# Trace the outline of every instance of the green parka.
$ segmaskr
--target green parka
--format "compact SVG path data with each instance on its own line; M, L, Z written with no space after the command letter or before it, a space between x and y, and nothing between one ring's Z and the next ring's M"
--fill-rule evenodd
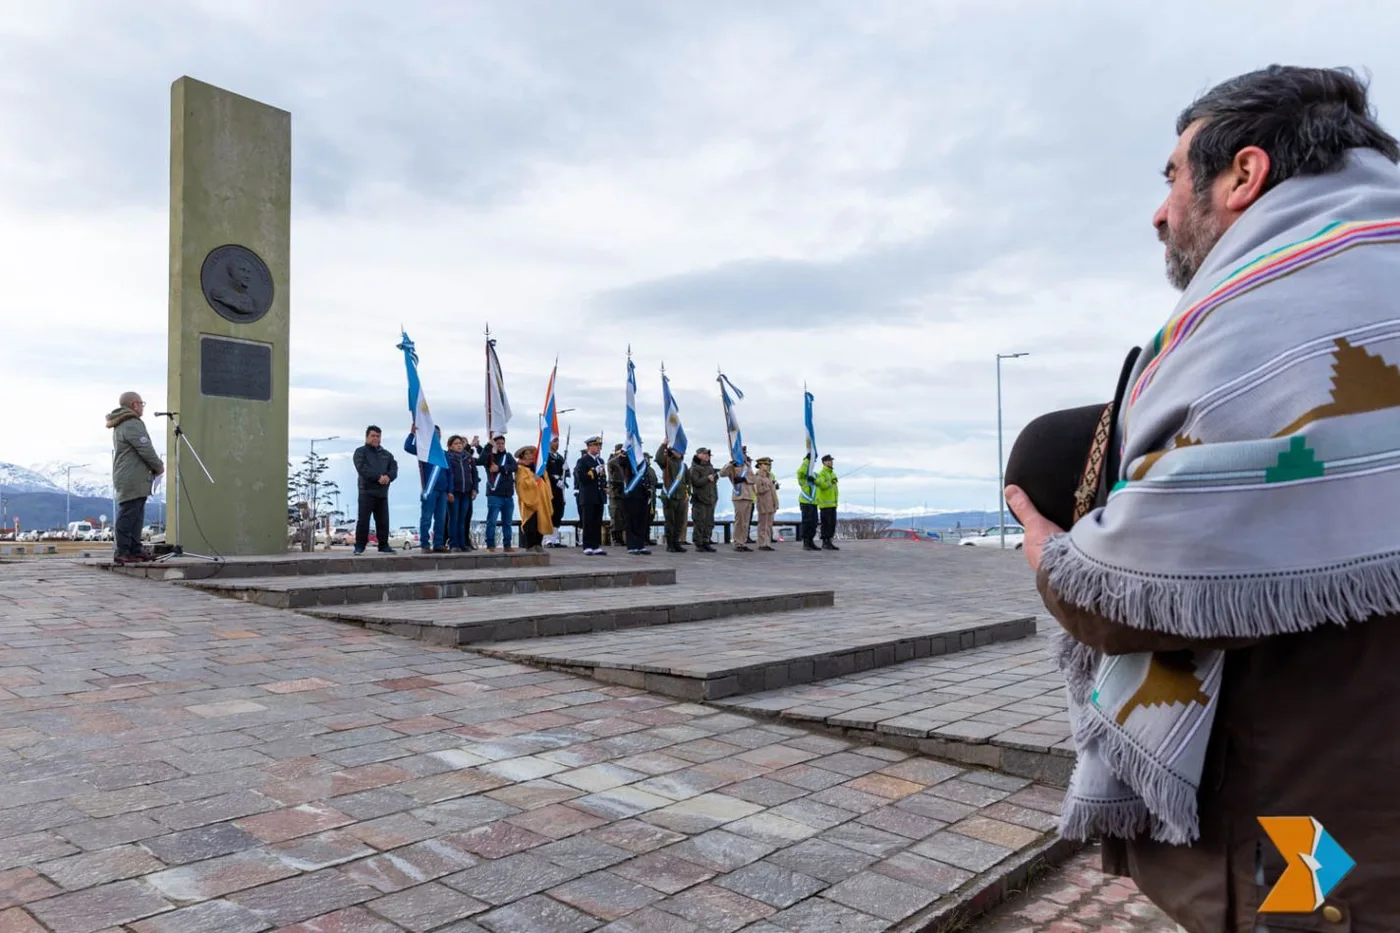
M838 478L832 468L825 465L816 475L816 503L820 509L831 508L836 508L838 504Z
M157 453L145 425L135 411L129 408L119 408L106 415L106 426L113 431L113 482L115 499L119 503L150 496L153 478L165 471L164 463Z

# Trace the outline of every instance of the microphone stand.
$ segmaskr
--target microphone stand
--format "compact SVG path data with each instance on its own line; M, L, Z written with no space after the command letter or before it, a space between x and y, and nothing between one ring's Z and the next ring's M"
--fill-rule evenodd
M180 426L179 412L156 412L155 416L169 418L173 426L175 437L172 471L173 481L167 484L167 501L172 491L174 496L174 531L175 543L170 551L158 558L156 562L163 562L182 557L186 557L220 563L221 558L209 555L187 552L183 549L180 516L180 503L183 477L181 471L181 446L185 446L211 485L215 482L194 446Z

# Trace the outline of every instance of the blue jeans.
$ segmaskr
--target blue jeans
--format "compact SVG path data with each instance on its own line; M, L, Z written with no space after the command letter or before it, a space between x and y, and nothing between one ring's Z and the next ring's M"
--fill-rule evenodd
M496 547L496 524L499 517L502 527L503 546L507 548L512 547L512 524L514 512L514 496L493 496L487 495L487 513L485 539L487 549Z
M453 501L449 502L447 508L447 532L448 546L452 548L465 548L469 542L468 533L468 518L471 502L469 493L453 493Z
M422 499L420 517L420 547L425 549L445 547L447 506L447 494L445 489L430 492ZM430 530L435 537L430 539Z

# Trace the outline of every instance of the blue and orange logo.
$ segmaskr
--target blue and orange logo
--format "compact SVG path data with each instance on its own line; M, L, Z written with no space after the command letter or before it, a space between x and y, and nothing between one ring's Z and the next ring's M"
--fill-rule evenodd
M1310 913L1320 908L1329 894L1355 866L1355 862L1313 817L1258 817L1260 823L1286 861L1286 869L1259 908L1259 913Z

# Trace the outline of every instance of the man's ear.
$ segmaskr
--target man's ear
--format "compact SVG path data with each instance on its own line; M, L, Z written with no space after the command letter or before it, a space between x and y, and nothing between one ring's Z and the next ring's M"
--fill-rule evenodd
M1255 203L1263 193L1271 167L1271 161L1267 152L1258 146L1248 146L1237 152L1229 168L1223 173L1220 183L1226 186L1225 197L1225 208L1235 213L1242 213Z

